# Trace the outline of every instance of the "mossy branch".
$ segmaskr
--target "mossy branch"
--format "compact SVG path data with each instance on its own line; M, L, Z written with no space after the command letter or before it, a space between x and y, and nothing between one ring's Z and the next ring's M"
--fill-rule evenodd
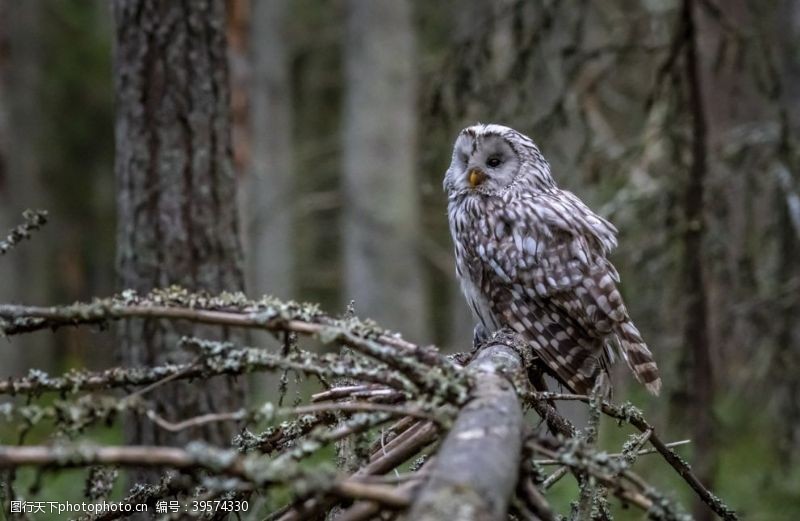
M508 505L516 486L522 442L523 421L522 404L509 376L523 371L523 360L514 348L502 343L496 343L483 348L466 367L475 381L470 400L462 409L455 423L443 442L431 467L431 477L422 489L410 511L410 519L430 521L452 518L466 520L503 520L507 518Z
M530 392L525 372L537 363L535 356L509 332L498 332L489 345L458 357L446 358L434 347L416 345L367 321L327 316L314 305L280 301L267 297L253 301L240 294L205 295L168 287L142 296L128 291L116 297L62 307L0 306L0 332L10 335L49 328L86 325L105 327L111 321L130 319L190 321L221 326L263 329L280 335L294 334L341 346L343 351L319 355L296 346L280 352L196 338L182 338L179 347L195 354L190 362L139 368L114 368L99 372L73 371L54 377L35 370L28 375L0 382L0 394L23 394L29 401L46 392L60 392L63 398L41 405L8 403L1 411L25 432L44 419L54 423L57 432L74 437L91 424L114 421L122 410L144 415L164 430L187 430L211 422L239 422L247 425L227 449L196 445L177 447L0 446L0 467L31 465L51 468L100 465L149 466L178 469L180 478L168 486L153 485L149 499L202 484L209 494L226 494L225 479L237 480L240 493L267 489L279 482L294 491L294 499L269 518L291 521L319 515L338 505L355 504L341 513L345 520L363 519L380 512L409 508L411 517L430 520L452 518L448 505L470 506L463 518L504 519L508 512L554 520L555 515L545 496L549 487L569 471L587 485L578 512L605 512L605 489L625 503L645 510L651 519L683 520L682 509L630 471L637 457L649 443L723 520L735 520L737 515L702 485L686 463L659 436L637 408L580 395ZM151 407L146 396L168 381L286 370L313 377L324 385L306 404L290 408L275 406L215 412L192 418L167 418ZM341 440L351 440L363 456L362 465L348 476L318 466L311 472L303 462ZM634 426L640 433L612 457L594 445L600 414ZM553 404L564 399L589 403L593 413L586 437L561 415ZM375 481L382 475L417 457L418 478L404 482ZM523 424L522 406L534 408L558 438ZM560 466L547 477L543 471L543 461ZM251 432L253 425L269 423L268 427ZM143 496L134 489L130 500Z

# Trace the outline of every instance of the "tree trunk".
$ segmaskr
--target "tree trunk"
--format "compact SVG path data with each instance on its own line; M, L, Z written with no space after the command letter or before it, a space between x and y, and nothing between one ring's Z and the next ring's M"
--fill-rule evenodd
M175 284L192 290L214 292L243 290L243 282L230 137L229 92L225 34L224 0L198 0L190 2L173 2L161 0L115 0L116 41L114 70L117 103L115 167L118 185L118 268L122 287L142 292ZM175 347L180 335L220 336L219 330L186 324L173 325L160 321L130 320L120 330L120 351L125 366L155 365L188 358ZM229 411L241 407L244 383L217 379L206 382L166 384L146 398L157 401L158 413L174 421L214 411ZM130 443L161 445L183 443L192 438L228 445L234 426L222 423L169 435L146 420L132 418L126 433Z
M250 38L250 50L252 62L250 100L250 163L245 194L247 232L248 288L257 294L268 293L285 299L294 297L292 278L292 238L293 218L292 111L287 30L289 1L285 0L259 0L252 3Z
M48 193L41 184L42 157L40 147L42 121L39 106L40 96L42 57L40 42L42 38L42 3L38 0L21 2L0 2L0 19L14 23L3 23L1 40L3 50L0 54L0 157L0 234L4 234L12 227L22 222L22 211L28 208L49 208ZM0 261L0 300L42 304L48 301L50 250L47 240L40 236L15 249ZM51 338L33 337L11 339L12 346L4 350L0 364L0 377L20 373L31 367L49 370L54 367L51 349L54 342Z
M696 27L696 7L693 0L683 0L682 23L685 31L684 62L688 101L687 109L691 123L690 164L683 195L683 273L682 277L685 318L683 333L684 350L680 364L686 375L686 382L691 398L689 406L695 459L694 464L698 477L707 488L712 488L717 461L715 450L714 387L708 317L708 302L705 269L704 239L706 228L704 201L705 186L708 173L708 135L706 107L704 101L700 51L698 47ZM698 500L695 504L694 514L697 520L710 520L713 516L707 505Z
M786 473L795 466L800 458L800 381L797 377L800 367L800 322L800 297L795 290L785 296L785 303L775 318L777 333L771 374L775 385L781 429L779 433L778 448L780 465ZM790 201L800 187L800 177L797 173L800 166L800 159L790 145L785 144L782 153L786 162L786 183L778 183L775 196L775 206L780 210L777 222L779 247L778 252L777 275L780 289L800 281L800 265L797 260L800 255L800 231L794 224L796 218L790 205ZM796 52L800 45L800 2L786 0L779 9L782 59L783 104L787 111L789 131L795 137L800 130L800 67Z
M415 110L414 45L411 4L408 0L350 0L346 3L347 15L345 53L346 79L346 96L344 114L344 234L345 300L354 299L356 312L370 317L387 327L403 331L409 338L420 341L425 339L427 329L421 264L417 254L419 228L418 181L415 172Z

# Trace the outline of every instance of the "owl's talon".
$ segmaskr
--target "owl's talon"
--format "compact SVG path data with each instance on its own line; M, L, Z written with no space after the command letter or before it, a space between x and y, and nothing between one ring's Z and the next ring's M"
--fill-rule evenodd
M473 333L473 348L476 349L481 345L486 342L489 338L489 333L486 329L482 324L478 323L475 327Z

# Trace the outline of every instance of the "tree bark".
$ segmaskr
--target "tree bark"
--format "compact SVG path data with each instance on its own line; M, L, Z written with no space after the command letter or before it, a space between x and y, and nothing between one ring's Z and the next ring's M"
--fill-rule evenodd
M476 376L472 399L461 411L453 427L442 444L432 465L430 478L411 507L408 519L419 521L440 521L452 519L490 521L507 519L508 505L517 483L522 444L523 418L522 409L515 388L504 373L513 374L522 371L522 361L514 349L503 344L495 344L484 348L469 365L469 370Z
M706 108L703 95L700 51L698 47L696 25L696 7L693 0L684 0L681 17L686 40L684 56L685 78L688 91L687 110L691 121L690 164L688 176L683 195L683 297L685 304L685 320L683 332L684 350L680 364L686 375L687 388L691 396L690 411L695 459L695 469L700 480L707 488L713 488L717 460L715 450L714 385L708 317L708 300L705 273L704 239L706 231L704 200L705 187L708 170L708 132ZM704 502L696 501L693 513L698 520L710 520L714 515Z
M115 0L116 41L114 69L117 104L115 168L118 186L118 269L122 288L143 291L175 284L191 289L215 293L244 289L230 138L229 92L225 34L224 0L198 0L190 2L173 2L161 0ZM120 354L126 366L140 366L187 360L187 356L177 350L176 343L181 335L229 336L213 328L187 324L173 325L163 321L129 320L120 329ZM173 422L203 413L235 410L242 406L243 384L218 378L207 382L166 384L147 398L157 400L157 412ZM199 437L210 443L228 444L234 426L219 424L169 435L147 422L131 419L126 432L130 444L177 444Z
M408 0L348 0L347 5L347 31L345 47L346 85L344 144L344 234L345 300L354 299L356 312L374 318L383 326L399 330L416 341L424 340L427 330L422 268L417 253L418 237L420 233L417 182L415 171L415 102L414 43L411 4Z

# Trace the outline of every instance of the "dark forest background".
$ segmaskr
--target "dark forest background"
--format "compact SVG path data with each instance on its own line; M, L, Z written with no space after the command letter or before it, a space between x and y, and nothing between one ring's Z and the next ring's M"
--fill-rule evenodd
M694 0L531 1L515 0L393 0L378 8L353 1L227 0L225 16L233 152L246 293L317 302L329 313L343 313L352 299L356 315L372 318L411 340L461 352L471 345L472 323L456 284L441 183L457 131L475 121L505 123L533 137L551 163L557 183L575 192L620 229L620 248L613 254L629 309L662 368L665 387L660 398L649 397L625 374L615 380L615 399L635 401L671 439L693 439L685 453L697 472L747 520L795 520L800 514L800 31L800 3L796 0ZM115 26L107 1L1 0L0 5L0 231L12 228L25 208L48 208L51 223L32 241L0 260L0 301L47 305L109 295L120 290L116 183L114 173L115 96L112 63ZM57 374L73 367L103 368L118 363L114 334L68 329L9 339L0 348L0 378L24 374L33 367ZM671 477L653 472L652 479L688 502L690 495ZM249 391L257 396L272 393L273 382L259 380ZM111 430L104 439L119 440L122 434Z

